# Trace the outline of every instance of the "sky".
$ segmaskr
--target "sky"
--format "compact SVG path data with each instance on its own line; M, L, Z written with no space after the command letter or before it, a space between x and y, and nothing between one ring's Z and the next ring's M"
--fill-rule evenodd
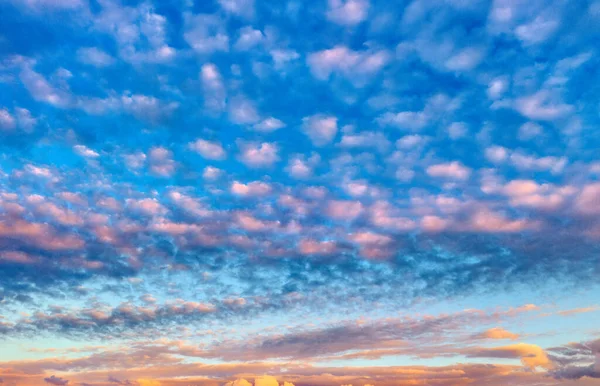
M0 386L325 386L600 385L600 48L600 0L0 0Z

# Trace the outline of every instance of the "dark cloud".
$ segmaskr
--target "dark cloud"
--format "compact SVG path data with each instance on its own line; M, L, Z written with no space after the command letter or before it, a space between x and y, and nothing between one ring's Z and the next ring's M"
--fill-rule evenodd
M557 366L550 374L557 379L578 379L586 377L593 378L600 378L600 339L592 341L579 343L572 343L565 346L551 348L548 350L551 354L549 356Z
M69 381L65 379L52 375L52 376L45 378L44 379L45 382L53 385L60 386L68 385Z

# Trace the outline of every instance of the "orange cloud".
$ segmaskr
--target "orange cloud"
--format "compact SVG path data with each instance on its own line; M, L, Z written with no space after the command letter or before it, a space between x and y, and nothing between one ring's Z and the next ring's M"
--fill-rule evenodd
M512 333L502 328L496 327L498 328L492 328L485 331L482 334L478 335L482 338L489 339L512 339L512 340L516 339L520 336L517 334Z
M137 382L139 385L140 386L162 386L161 382L156 380L146 379L138 379Z
M479 348L467 354L470 357L495 358L516 358L520 359L523 365L533 370L539 367L549 370L553 368L553 365L546 353L542 348L536 345L524 343L519 343L511 345L491 348Z
M567 316L575 314L592 312L596 311L600 311L600 307L598 306L589 306L591 307L586 307L560 311L557 313L562 316Z

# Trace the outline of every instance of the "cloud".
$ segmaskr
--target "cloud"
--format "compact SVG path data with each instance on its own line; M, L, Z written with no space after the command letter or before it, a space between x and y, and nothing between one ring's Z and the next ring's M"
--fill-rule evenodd
M243 96L237 96L231 99L228 109L229 117L232 122L238 124L252 124L257 123L260 119L259 115L253 102Z
M377 119L380 124L386 126L395 126L402 129L406 129L414 131L420 130L428 124L429 118L426 113L422 112L403 111L396 113L386 113Z
M88 158L96 158L100 156L97 152L91 149L90 149L83 145L75 145L73 148L76 153L83 157Z
M595 215L600 213L600 183L591 183L585 185L581 191L575 199L574 204L576 211L583 215Z
M270 167L279 161L279 149L277 145L273 143L263 142L261 143L240 143L239 146L241 150L239 157L241 162L252 168L263 168Z
M540 137L544 131L543 127L538 124L531 122L527 122L519 127L518 138L522 141L528 141Z
M343 135L339 144L341 147L350 149L373 148L381 152L385 152L390 148L391 144L384 133L380 132L361 132L359 133L348 133Z
M251 49L262 43L265 38L262 31L254 29L250 26L246 26L239 30L239 36L234 46L235 49L239 51L246 51Z
M308 159L302 155L297 155L290 158L288 165L286 169L290 176L297 179L305 179L309 178L313 175L313 171L315 167L319 164L320 160L320 156L314 152Z
M226 12L234 14L238 16L247 17L252 17L254 14L254 0L218 0L219 5L223 8Z
M113 57L102 50L95 47L85 47L81 48L77 51L77 56L79 61L86 64L101 68L110 66L116 63Z
M58 89L52 86L41 74L34 71L29 67L25 65L20 74L20 78L26 88L35 100L47 103L59 108L69 108L73 103L71 94L65 90Z
M386 50L354 51L345 46L339 45L329 49L315 52L308 55L307 62L315 78L324 81L328 79L333 74L338 74L344 77L358 85L360 85L384 68L392 58Z
M273 132L287 126L286 124L280 120L273 117L269 117L253 125L254 130L267 133L269 132Z
M218 51L229 51L229 37L227 34L226 29L223 23L216 15L204 14L193 15L187 14L185 17L186 30L183 35L186 41L194 51L200 54L209 54Z
M543 42L549 38L557 30L560 25L559 21L545 16L546 15L539 15L529 23L519 25L515 30L516 36L522 41L524 45L531 45Z
M189 148L195 151L207 159L214 160L223 160L227 158L227 154L220 143L206 140L202 139L197 139L197 140L189 144Z
M554 96L550 92L545 90L541 90L531 95L519 98L515 101L516 110L526 117L530 119L548 121L552 121L566 116L573 111L573 106L561 102Z
M464 180L468 179L471 173L471 169L463 165L457 161L453 161L448 163L443 163L430 166L427 169L427 174L433 177L446 178L458 180Z
M224 384L224 386L252 386L252 383L244 379L237 379L237 380Z
M137 381L136 381L139 385L140 386L160 386L163 384L159 381L150 379L137 379Z
M557 321L585 334L589 304L598 277L599 199L596 133L599 90L590 81L597 68L598 4L497 0L487 2L411 0L386 7L385 1L349 0L262 2L235 0L192 2L10 0L4 5L0 70L2 156L0 160L0 281L0 335L14 343L16 359L0 363L3 384L41 385L52 373L75 384L105 385L110 375L123 382L213 386L242 378L252 382L263 373L309 385L524 385L560 383L597 373L594 342L540 348L552 364L545 369L541 351L518 345L522 337L540 345ZM453 312L484 299L514 301L507 293L517 288L534 302L547 293L558 305L508 323L502 310ZM82 338L107 342L103 347L66 347ZM572 331L558 328L551 339L557 343L573 341ZM578 293L579 303L569 310L561 294ZM420 362L417 366L389 366L397 358ZM442 303L448 315L428 315Z
M362 22L367 18L369 7L369 2L366 0L328 0L328 5L327 18L334 23L351 26Z
M147 198L143 199L136 200L132 199L128 199L126 202L128 207L135 211L148 215L152 216L166 214L168 209L163 206L157 199L153 198Z
M339 220L352 220L359 216L363 211L364 207L360 202L356 201L330 200L327 204L326 211L327 215L334 219Z
M124 95L121 99L122 105L124 110L139 119L153 122L157 122L170 116L179 106L179 102L173 102L165 103L155 97L138 94L134 94L132 95Z
M549 355L555 365L555 367L550 371L550 375L557 379L568 379L595 378L600 378L600 340L585 342L575 342L562 346L555 347L548 349Z
M336 117L320 114L302 118L302 128L305 134L308 136L315 146L324 146L333 141L336 136L338 130Z
M487 330L476 336L479 338L490 339L494 340L499 339L509 339L514 340L519 338L519 335L510 332L504 329L499 327L495 327Z
M255 386L279 386L277 379L271 376L262 376L255 379Z
M302 239L298 244L298 250L300 254L305 255L321 255L323 256L335 254L338 250L337 243L332 241L319 241L311 239Z
M247 231L252 232L257 232L266 231L272 229L278 225L276 223L259 219L247 213L239 213L236 217L236 222L239 227Z
M60 386L64 385L68 385L69 381L65 379L52 375L52 376L45 378L44 379L45 382L50 384Z
M258 181L254 181L247 184L244 184L237 181L234 181L231 185L230 191L235 195L244 196L263 196L268 194L272 192L272 188L269 184L262 182Z
M4 108L5 109L0 109L0 128L3 130L11 130L15 128L16 126L16 121L14 117L12 116L8 110Z
M448 135L452 140L456 140L462 138L466 136L468 132L468 128L466 124L463 122L453 122L448 128Z
M472 357L495 358L519 358L524 365L533 370L539 367L549 370L553 369L553 365L546 353L543 349L536 345L522 343L518 343L513 345L499 347L475 349L468 353L467 356Z
M468 47L463 49L456 53L446 60L445 65L446 68L451 71L466 71L471 70L478 66L483 59L485 55L485 53L483 49L476 47Z
M150 170L153 174L163 177L170 177L175 173L177 166L176 162L173 159L173 153L168 149L161 147L154 147L150 149L147 157Z
M222 170L211 166L208 166L204 168L202 175L205 180L207 180L211 181L215 180L221 176L222 174Z
M207 63L202 66L200 74L204 92L204 102L207 109L215 111L224 111L226 106L226 91L222 77L216 65L211 63Z

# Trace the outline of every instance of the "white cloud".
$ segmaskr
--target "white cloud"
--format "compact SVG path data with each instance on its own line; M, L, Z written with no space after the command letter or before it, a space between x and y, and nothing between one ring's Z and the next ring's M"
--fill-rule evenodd
M455 71L466 71L471 70L478 66L482 60L485 54L484 50L480 48L469 47L461 50L452 56L445 62L445 66L448 70Z
M294 178L299 179L304 179L308 178L312 176L314 167L320 162L320 156L315 153L307 159L302 155L298 155L290 158L290 160L286 169L289 174Z
M462 138L466 136L468 132L468 129L467 125L463 122L453 122L448 128L448 134L449 136L452 140L456 140Z
M255 168L261 168L270 167L279 160L278 150L277 144L264 142L262 143L240 143L241 152L239 158L247 166Z
M100 156L97 152L83 145L75 145L73 148L76 153L83 157L90 158L96 158Z
M532 122L528 122L520 126L518 133L518 139L522 141L528 141L535 138L540 136L543 132L543 127L536 123Z
M531 95L516 99L515 106L516 110L529 119L551 121L565 116L569 114L573 111L573 106L565 104L557 100L547 90L543 90Z
M237 41L234 46L234 49L241 51L246 51L251 49L255 47L260 44L264 39L263 33L259 30L254 29L249 26L247 26L240 29L239 33L239 37Z
M402 137L396 141L396 146L400 149L409 150L423 145L430 139L421 135L413 134L411 135L407 135Z
M517 169L539 171L549 171L554 174L558 174L563 171L568 162L567 158L563 156L559 157L551 156L537 157L516 151L510 155L510 160Z
M218 178L219 178L222 173L222 170L211 166L208 166L204 168L202 176L206 180L212 181L217 179Z
M344 46L338 45L333 48L320 51L308 55L307 61L312 73L317 79L326 80L330 77L332 73L339 73L353 82L363 83L367 78L380 71L390 61L391 56L387 51L383 50L354 51Z
M327 18L334 23L345 25L355 25L363 21L367 18L369 7L369 2L366 0L329 0L328 5Z
M35 12L44 12L51 11L70 10L80 8L86 4L83 0L59 0L61 1L53 0L13 0L13 2L27 7L31 10Z
M193 16L187 15L186 24L188 28L184 34L184 38L189 45L197 52L201 54L209 54L218 51L229 51L229 39L224 25L220 19L213 15L202 14Z
M220 73L217 67L211 63L207 63L202 66L200 75L201 75L202 84L204 92L204 104L207 109L215 111L223 111L226 106L226 90Z
M233 98L230 103L228 110L230 120L234 123L239 124L253 124L259 121L260 117L253 102L244 96L239 95Z
M499 164L501 163L508 162L517 169L531 171L548 171L554 174L558 174L562 172L568 163L568 159L563 156L559 157L555 156L547 156L539 157L527 154L520 150L515 151L499 146L493 146L485 149L485 157L491 162Z
M128 168L133 169L133 171L141 169L145 164L146 159L146 155L142 152L137 152L132 154L128 154L124 156L125 160L125 164L126 164Z
M254 0L218 0L218 2L223 9L227 12L240 16L248 18L254 16Z
M100 4L101 10L93 19L93 24L96 29L111 34L116 40L120 58L137 66L147 63L167 63L176 57L177 51L167 43L167 36L168 22L165 16L155 13L148 4L142 3L135 7L126 6L110 1L104 1ZM100 65L108 65L109 58L96 51L95 55L96 63ZM86 54L82 51L82 59L86 61ZM91 65L93 58L88 58Z
M342 185L343 190L349 195L353 197L360 197L365 195L371 190L370 186L367 181L363 179L364 180L349 180L345 181Z
M260 132L272 132L282 128L286 126L286 124L280 120L276 118L272 117L268 117L261 121L255 124L254 123L253 129Z
M230 190L233 194L240 196L263 196L271 193L272 189L271 185L260 181L254 181L247 184L242 183L235 180L231 185Z
M515 30L516 36L526 45L531 45L541 43L549 39L561 24L557 20L549 18L539 14L535 19L528 23L518 26Z
M163 147L154 147L149 151L148 158L148 162L150 170L153 174L164 177L169 177L173 175L176 169L176 163L173 159L173 153L169 150Z
M105 67L113 65L115 63L115 59L110 55L103 51L95 47L86 47L84 48L80 48L77 52L77 57L80 62L97 67Z
M457 161L453 161L448 163L443 163L430 166L426 169L427 174L433 177L437 177L453 179L458 180L464 180L468 179L471 173L471 169L465 166L461 163Z
M15 107L15 113L18 125L21 128L27 132L31 131L35 127L37 123L37 119L33 118L29 110L23 108Z
M339 145L344 148L350 149L361 148L373 148L381 152L384 152L388 150L391 144L383 132L361 132L359 133L349 133L343 135Z
M289 63L299 58L300 58L300 54L293 50L287 49L274 49L269 51L269 52L274 63L275 70L281 70L285 68Z
M223 160L227 158L227 154L221 144L217 142L201 139L197 139L197 140L189 144L189 148L197 152L205 158L212 160Z
M2 108L4 109L0 109L0 129L5 130L11 130L15 128L16 126L16 121L15 119L6 108Z
M388 112L377 118L377 120L381 125L388 126L394 126L403 129L407 130L416 131L420 130L425 127L428 123L430 117L424 112L402 111L403 112L394 113Z
M171 115L179 106L179 102L164 102L152 96L148 96L139 94L134 94L132 95L125 95L121 97L121 102L124 110L141 120L154 121L158 121Z
M337 117L320 114L309 116L310 117L304 117L302 127L304 132L311 140L315 146L323 146L331 142L335 138L338 129L337 124Z
M51 85L42 75L34 71L30 68L26 66L20 73L20 78L26 88L35 100L44 102L60 108L67 108L71 106L72 102L72 96L66 91L57 89Z
M500 163L507 159L509 153L508 149L505 148L500 146L492 146L485 149L485 157L491 162L496 163Z
M508 87L508 82L506 78L499 77L492 80L488 85L487 94L490 99L497 99L501 97L506 91Z

